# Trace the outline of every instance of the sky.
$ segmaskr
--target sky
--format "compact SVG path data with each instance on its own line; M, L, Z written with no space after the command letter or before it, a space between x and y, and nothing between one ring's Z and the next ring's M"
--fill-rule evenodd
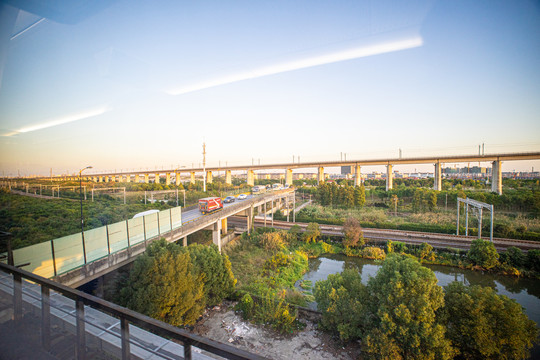
M0 87L0 170L3 176L74 173L89 165L93 167L88 173L121 170L156 169L198 166L202 161L202 143L206 144L207 166L278 163L295 161L338 160L345 153L348 160L398 157L400 149L403 157L467 154L477 154L479 144L484 144L485 153L540 151L540 4L536 1L519 0L303 1L146 1L121 0L93 2L105 5L75 13L68 5L59 17L33 9L19 10L12 29L0 28L3 36ZM503 171L540 169L540 161L503 162ZM394 167L398 171L432 170L431 165ZM365 167L364 172L381 171L382 167ZM2 4L3 15L14 8Z

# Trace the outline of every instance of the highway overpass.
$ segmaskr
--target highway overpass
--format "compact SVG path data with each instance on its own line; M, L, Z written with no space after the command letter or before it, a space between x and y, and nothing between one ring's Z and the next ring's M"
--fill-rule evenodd
M248 232L253 228L253 218L257 209L259 214L272 212L276 209L286 207L294 207L294 190L287 189L256 196L250 196L245 200L225 205L221 211L206 215L202 215L197 208L181 213L181 226L172 226L173 221L171 217L167 217L167 224L159 224L160 215L156 214L147 215L143 218L152 216L157 217L158 223L151 235L147 237L149 224L147 221L144 233L134 234L132 225L133 219L109 225L102 232L106 239L102 241L102 249L95 245L101 242L90 240L97 238L96 229L86 231L83 239L80 233L23 248L14 250L14 265L26 264L20 268L49 278L62 284L73 287L78 287L121 267L135 260L137 256L143 253L151 242L160 238L164 238L170 242L183 241L184 246L187 245L187 236L201 230L211 230L213 241L221 251L222 239L222 233L227 233L227 218L233 215L246 217ZM123 239L123 246L117 246L120 242L114 239ZM166 225L169 231L158 231ZM169 218L171 223L168 227Z
M355 177L355 185L359 185L361 181L361 166L382 165L387 166L386 177L386 189L393 189L393 173L392 169L393 165L410 164L434 164L434 190L441 190L441 163L492 162L492 191L502 195L502 182L501 161L536 160L540 159L540 152L524 152L522 153L498 153L482 155L464 155L434 156L401 158L361 159L352 160L303 162L229 166L220 167L165 169L160 170L108 172L96 173L82 176L86 181L105 182L139 182L143 180L147 183L152 179L158 183L163 174L165 178L165 184L170 185L173 177L176 185L180 184L181 174L189 174L191 183L195 182L196 174L201 173L205 176L208 183L212 183L213 173L219 171L225 171L225 183L232 184L232 171L245 171L247 175L247 184L253 186L256 177L255 170L283 170L286 184L292 184L293 169L306 168L317 168L317 180L322 183L325 179L324 169L330 167L350 166ZM51 179L64 180L78 180L78 176L55 176Z

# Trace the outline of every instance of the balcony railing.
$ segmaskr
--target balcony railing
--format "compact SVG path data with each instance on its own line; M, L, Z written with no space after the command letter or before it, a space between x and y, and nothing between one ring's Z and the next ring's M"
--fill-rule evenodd
M66 322L65 328L70 329L73 334L74 357L80 359L94 357L96 353L91 353L93 345L97 342L104 343L106 338L112 338L106 347L102 345L98 351L107 353L106 357L117 356L123 359L140 358L134 348L141 348L153 358L173 359L178 358L193 359L192 351L197 353L198 358L208 358L204 352L230 359L263 359L263 357L191 333L185 330L162 322L77 290L62 285L42 277L6 264L0 263L0 303L2 304L0 322L5 322L8 313L14 323L14 329L24 328L25 319L30 314L38 314L38 329L28 329L34 335L40 331L40 339L33 344L24 344L19 350L28 347L40 348L40 351L49 352L51 348L51 334L61 321ZM174 340L175 350L164 352L145 346L145 341L140 341L142 332L145 338L158 336ZM102 326L103 321L97 321L98 317L115 320L107 322L116 325ZM118 322L120 323L120 331L113 331ZM130 336L130 332L137 333L139 342L134 336ZM36 353L36 359L40 355Z

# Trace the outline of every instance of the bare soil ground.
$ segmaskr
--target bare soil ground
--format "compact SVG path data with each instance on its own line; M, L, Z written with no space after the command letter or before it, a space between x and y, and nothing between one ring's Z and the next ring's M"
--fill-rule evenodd
M297 360L306 359L314 360L323 359L338 359L347 360L360 358L360 349L359 344L355 343L344 346L327 334L319 330L317 324L308 320L298 319L306 325L304 329L296 331L292 334L284 336L277 333L273 330L260 325L256 325L243 320L240 314L236 314L234 310L235 302L225 301L222 305L206 311L202 319L197 322L194 332L219 342L227 343L244 350L255 353L270 359L293 359Z

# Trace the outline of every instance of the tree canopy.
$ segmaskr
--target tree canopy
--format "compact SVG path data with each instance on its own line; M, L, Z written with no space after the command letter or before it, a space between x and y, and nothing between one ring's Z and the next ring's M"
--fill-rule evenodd
M463 359L525 359L529 357L529 352L538 334L536 324L525 315L521 306L516 302L503 295L498 295L491 287L471 286L465 286L459 282L451 282L445 289L445 306L441 311L441 316L448 329L448 337L457 347L460 351L459 357Z
M119 295L117 301L124 306L175 326L192 325L201 315L206 305L214 305L218 304L233 291L236 282L231 269L231 264L227 256L220 254L215 244L209 247L197 244L193 244L186 248L173 243L169 244L163 239L152 242L144 254L137 258L127 279L119 284Z
M436 311L444 305L444 296L442 288L437 285L437 279L432 271L422 266L412 257L390 254L375 277L370 279L367 286L368 295L366 320L364 324L365 328L364 343L366 352L373 358L412 359L452 359L455 352L446 336L444 327L436 321Z
M467 256L471 262L486 269L490 269L498 265L499 263L498 259L499 255L497 252L495 247L492 242L480 239L476 239L472 241L468 255Z
M169 247L165 240L159 240L150 245L147 252L137 258L126 283L120 292L120 300L121 304L131 309L175 326L189 325L194 324L201 314L205 306L203 275L194 272L190 254L173 244Z

